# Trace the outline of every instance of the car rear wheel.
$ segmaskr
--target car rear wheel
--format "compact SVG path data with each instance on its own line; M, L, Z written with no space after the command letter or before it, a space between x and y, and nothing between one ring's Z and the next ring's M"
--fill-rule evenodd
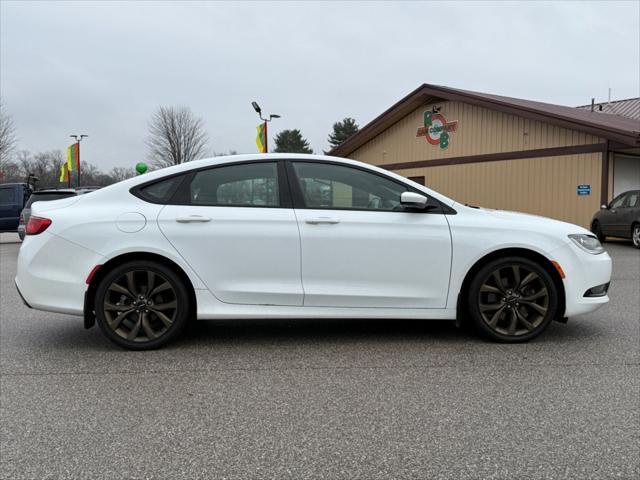
M507 343L526 342L542 333L557 314L558 302L558 292L552 278L543 267L529 259L521 257L509 257L490 262L479 271L471 282L468 294L467 305L475 326L484 335L494 340Z
M640 224L635 224L633 225L632 230L632 241L635 248L639 248L640 250Z
M173 270L160 263L149 261L132 261L119 266L107 273L98 286L95 299L95 307L97 323L104 334L114 343L124 348L134 350L146 350L161 347L175 338L183 331L188 319L189 296L182 280Z
M593 222L591 231L598 239L602 244L606 239L606 238L602 231L602 227L597 220Z

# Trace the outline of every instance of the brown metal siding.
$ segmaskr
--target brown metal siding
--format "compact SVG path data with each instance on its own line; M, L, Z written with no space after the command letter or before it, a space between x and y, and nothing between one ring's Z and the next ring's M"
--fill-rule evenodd
M425 176L427 186L460 202L491 208L512 210L547 216L583 226L589 227L592 216L599 208L600 198L600 180L602 160L602 153L584 154L539 158L510 160L461 165L445 166L400 170L395 172L405 176ZM578 196L576 190L578 184L591 184L591 196Z
M416 132L422 123L423 112L434 105L425 105L417 109L350 154L349 158L376 165L412 161L425 160L523 150L599 143L603 141L599 137L496 111L455 101L451 102L446 101L434 104L442 107L441 113L450 121L459 120L458 130L452 134L449 148L443 150L436 146L431 145L422 137L416 137Z

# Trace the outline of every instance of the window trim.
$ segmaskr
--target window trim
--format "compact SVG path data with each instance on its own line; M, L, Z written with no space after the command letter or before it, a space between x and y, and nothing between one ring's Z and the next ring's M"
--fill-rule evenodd
M444 204L433 196L428 196L429 200L436 203L437 208L426 209L422 210L415 209L391 210L379 210L363 208L345 207L308 207L305 202L303 194L294 168L293 163L317 163L335 165L362 171L379 177L403 187L408 191L427 196L426 194L410 185L388 176L361 166L344 163L336 161L329 161L322 159L292 159L286 161L286 170L289 181L294 209L315 210L340 211L351 211L385 213L407 213L430 214L458 214L454 209Z
M176 205L198 207L223 208L292 208L292 204L290 188L286 174L283 160L279 159L266 159L246 160L240 160L217 165L210 165L168 175L159 179L152 180L135 186L130 189L130 193L144 201L149 203L163 205ZM197 172L221 168L256 163L275 163L277 168L277 175L279 199L280 205L276 206L256 205L211 205L193 204L189 202L188 188ZM183 176L182 180L178 182L162 200L156 201L145 198L141 192L142 189L150 185L173 178L179 176Z

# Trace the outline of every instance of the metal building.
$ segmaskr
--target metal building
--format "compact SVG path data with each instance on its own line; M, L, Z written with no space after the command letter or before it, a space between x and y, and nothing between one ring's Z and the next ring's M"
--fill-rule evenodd
M411 178L461 202L485 207L522 211L556 218L588 227L592 216L602 203L607 203L620 191L640 188L640 119L608 113L598 108L576 108L432 85L423 84L377 117L344 143L332 150L329 154L350 158L379 166Z

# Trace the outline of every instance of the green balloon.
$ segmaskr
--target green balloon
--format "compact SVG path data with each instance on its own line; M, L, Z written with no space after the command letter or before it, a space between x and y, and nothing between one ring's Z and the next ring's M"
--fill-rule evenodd
M141 162L140 162L136 164L135 168L138 174L144 174L148 169L147 165L145 163Z

